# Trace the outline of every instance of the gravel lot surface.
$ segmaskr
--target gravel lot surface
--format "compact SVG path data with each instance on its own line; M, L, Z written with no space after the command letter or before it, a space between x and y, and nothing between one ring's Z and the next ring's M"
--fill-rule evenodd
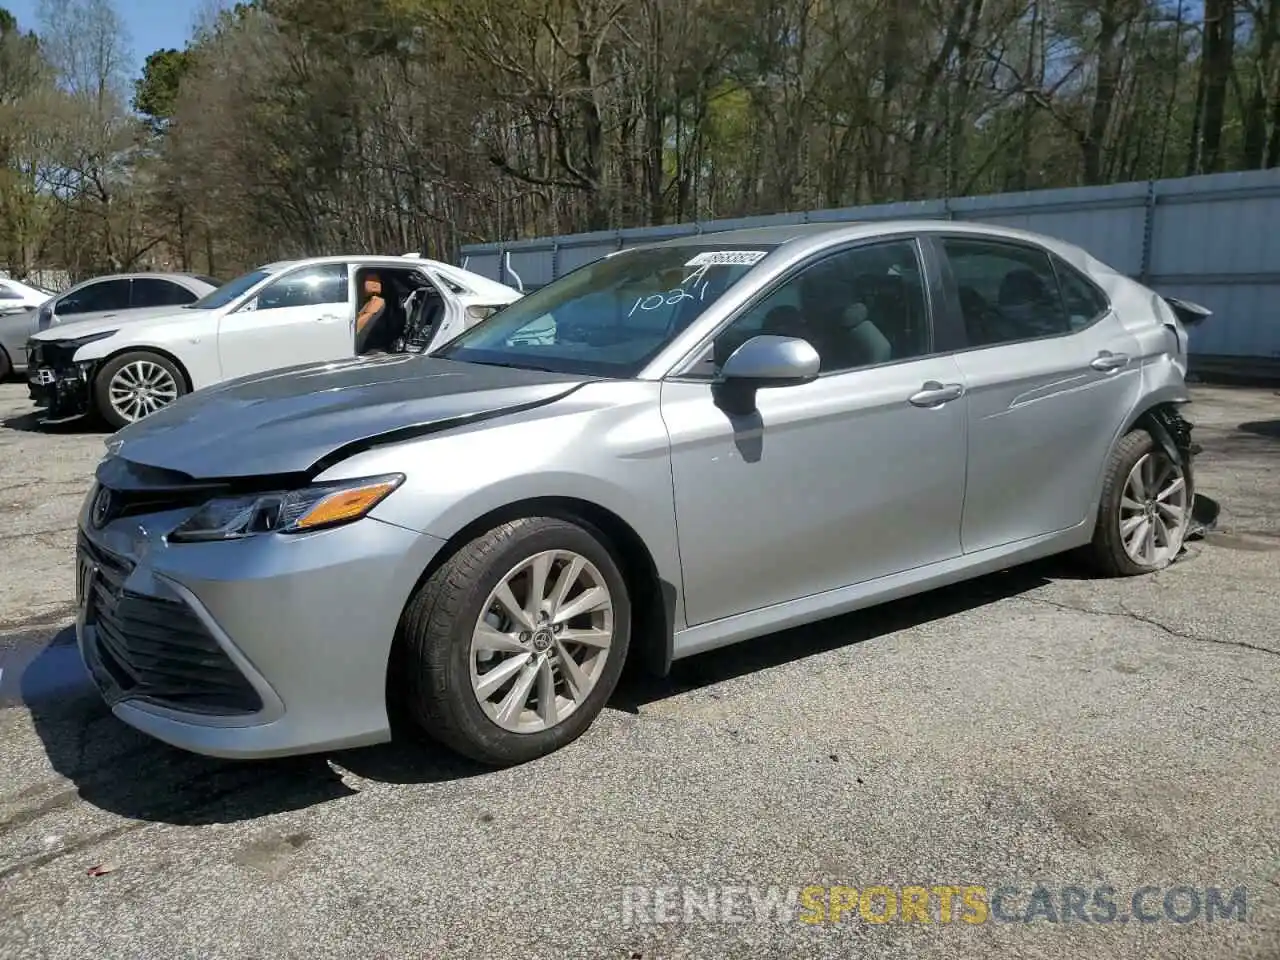
M1199 487L1222 503L1220 528L1160 575L1123 581L1092 581L1066 561L1047 562L683 662L665 682L629 679L590 732L567 750L522 768L493 773L405 744L277 763L235 764L186 755L140 736L114 719L88 689L69 634L74 518L104 436L86 428L39 432L21 382L0 384L0 956L7 958L505 957L662 958L689 957L1280 957L1280 399L1274 391L1199 387L1190 414L1202 445ZM1040 882L1058 918L1011 923L950 921L869 923L855 906L841 923L808 924L763 908L770 888L970 885L1015 887L1002 912L1023 917ZM1065 886L1116 888L1115 923L1064 916ZM1208 887L1247 890L1244 919L1206 919ZM1202 910L1178 924L1163 911L1163 892L1179 885L1200 891ZM623 911L661 887L677 887L668 923ZM1156 921L1119 923L1142 886ZM715 899L716 916L683 910L683 894ZM1187 917L1193 904L1186 890L1173 898L1173 913ZM727 887L748 888L724 912Z

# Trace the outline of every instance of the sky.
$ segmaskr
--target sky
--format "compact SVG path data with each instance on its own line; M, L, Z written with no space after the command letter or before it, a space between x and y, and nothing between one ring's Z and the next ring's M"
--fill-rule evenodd
M115 6L129 33L129 45L134 65L132 75L138 75L148 55L158 49L171 47L181 49L186 43L201 13L209 7L209 0L115 0ZM39 0L0 0L0 6L9 10L24 30L38 30Z

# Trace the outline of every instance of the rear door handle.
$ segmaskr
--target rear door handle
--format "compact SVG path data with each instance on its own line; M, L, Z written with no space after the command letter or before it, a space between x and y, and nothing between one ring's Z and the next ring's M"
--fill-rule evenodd
M1090 363L1091 367L1099 371L1110 372L1126 367L1129 363L1129 355L1121 353L1113 353L1104 350Z
M961 397L964 392L964 387L960 384L943 384L937 381L927 381L920 390L909 398L909 402L914 406L928 408L940 406Z
M319 315L319 320L322 322L336 322L345 319L342 315L330 313Z

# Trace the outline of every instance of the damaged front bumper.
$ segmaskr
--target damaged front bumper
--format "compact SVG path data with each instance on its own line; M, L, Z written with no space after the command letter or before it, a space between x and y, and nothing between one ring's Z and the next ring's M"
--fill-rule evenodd
M44 408L46 415L42 420L47 423L82 417L92 412L92 380L97 361L74 362L73 355L80 344L64 345L56 342L46 343L32 343L28 345L27 377L29 396L37 407Z

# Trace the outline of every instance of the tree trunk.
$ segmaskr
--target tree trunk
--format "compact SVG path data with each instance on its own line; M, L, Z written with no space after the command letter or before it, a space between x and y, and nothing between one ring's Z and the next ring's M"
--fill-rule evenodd
M1205 40L1203 67L1205 74L1205 89L1203 123L1201 138L1200 172L1212 173L1221 171L1223 159L1221 149L1227 94L1233 66L1235 19L1234 0L1205 0Z

